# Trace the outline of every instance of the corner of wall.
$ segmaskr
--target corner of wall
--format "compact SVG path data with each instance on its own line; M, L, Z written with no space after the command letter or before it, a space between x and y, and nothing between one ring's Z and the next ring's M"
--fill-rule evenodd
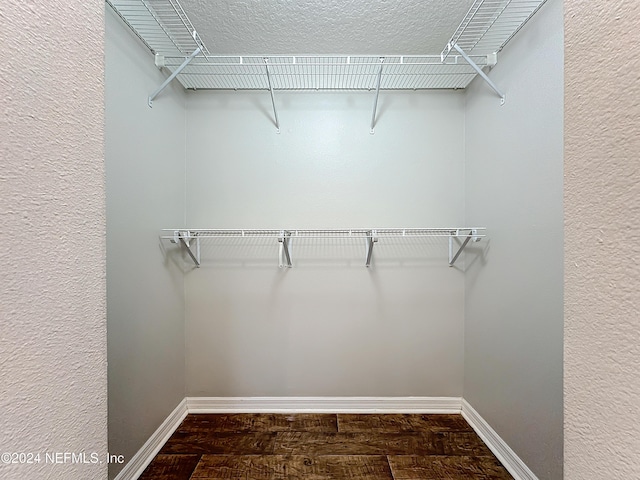
M170 85L156 98L152 109L147 104L147 95L165 80L166 74L155 67L151 54L112 10L107 6L106 67L106 89L107 241L109 400L109 452L124 455L128 461L166 417L185 396L185 336L184 265L179 251L166 247L159 238L162 229L182 225L185 214L185 151L186 97L181 85ZM112 478L123 465L112 464L109 469Z
M562 450L563 420L562 416L563 336L563 229L562 206L563 154L563 54L562 0L549 0L510 42L500 54L499 62L488 75L507 94L504 106L490 88L477 77L468 89L465 120L466 172L465 184L467 221L487 226L487 239L466 253L464 397L540 478L561 478L563 469Z

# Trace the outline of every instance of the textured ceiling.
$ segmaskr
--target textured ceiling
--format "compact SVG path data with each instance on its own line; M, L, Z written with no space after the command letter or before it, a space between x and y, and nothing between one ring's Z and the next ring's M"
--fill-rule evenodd
M220 1L192 0L181 0L181 4L211 53L215 55L280 54L331 54L400 55L439 54L467 12L474 0L323 0L224 0Z

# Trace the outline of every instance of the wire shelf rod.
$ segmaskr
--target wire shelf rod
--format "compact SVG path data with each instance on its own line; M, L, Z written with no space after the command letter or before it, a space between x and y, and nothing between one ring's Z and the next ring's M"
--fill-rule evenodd
M380 62L379 69L377 76L376 86L376 90L370 128L370 133L373 134L375 125L378 101L381 83L383 72L384 59L382 56L379 61ZM370 259L369 255L367 265L368 265Z
M168 78L148 97L148 103L149 107L153 107L153 101L166 87L191 61L201 50L201 48L199 45L196 50L188 57L184 61L178 68L174 70Z
M280 129L278 116L276 106L274 95L274 90L273 85L271 80L271 76L269 66L269 62L267 58L265 58L264 63L270 94L274 115L275 124L277 133L280 133Z

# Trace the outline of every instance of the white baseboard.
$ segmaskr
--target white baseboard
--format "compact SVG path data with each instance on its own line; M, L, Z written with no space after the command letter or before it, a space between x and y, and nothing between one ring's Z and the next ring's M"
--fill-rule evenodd
M116 477L115 480L136 480L189 413L390 413L461 414L516 480L539 480L535 475L506 443L467 401L459 397L186 397L180 403Z
M462 399L462 415L503 465L516 480L539 480L536 476L509 446L467 401Z
M188 413L460 413L462 398L458 397L186 397Z
M125 466L115 478L115 480L136 480L143 472L160 450L165 443L179 426L188 414L186 397L178 405L169 415L167 418L133 457L129 460Z

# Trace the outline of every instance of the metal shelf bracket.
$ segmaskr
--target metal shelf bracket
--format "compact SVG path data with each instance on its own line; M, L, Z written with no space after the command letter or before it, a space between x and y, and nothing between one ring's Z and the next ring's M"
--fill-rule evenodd
M374 243L378 242L377 231L375 230L371 230L367 232L366 246L367 244L366 255L366 265L368 268L371 264L372 255Z
M291 246L291 233L287 231L281 230L278 239L279 245L279 268L285 267L290 268L292 267Z
M264 58L266 73L272 104L274 115L276 129L276 133L280 133L279 121L278 118L275 101L274 96L274 91L272 83L270 71L268 62L268 58Z
M200 239L198 236L193 234L189 231L182 231L176 230L171 241L172 243L181 244L184 246L187 252L195 264L198 269L201 264ZM195 242L195 254L192 249Z
M451 45L451 49L455 49L464 59L483 79L498 95L500 98L500 104L504 106L506 96L505 95L486 74L457 44Z
M470 229L468 234L460 245L455 255L453 252L453 240L455 237L459 244L459 241L457 239L460 234L460 230L456 230L455 235L451 235L449 238L449 266L452 267L464 249L470 241L476 242L480 241L480 237L478 234L477 229Z
M384 57L380 57L380 64L377 76L377 80L376 91L373 109L370 128L370 134L374 134L374 130L376 118L377 108L380 88L384 59Z
M202 50L202 46L198 46L190 56L186 58L180 66L176 68L170 76L161 84L159 88L152 93L148 98L148 103L149 107L153 107L153 101L166 87L173 79L179 75L182 71ZM195 30L194 32L194 38L198 37L197 36Z

